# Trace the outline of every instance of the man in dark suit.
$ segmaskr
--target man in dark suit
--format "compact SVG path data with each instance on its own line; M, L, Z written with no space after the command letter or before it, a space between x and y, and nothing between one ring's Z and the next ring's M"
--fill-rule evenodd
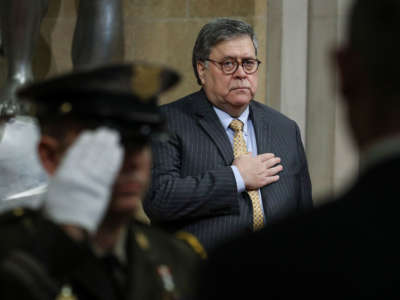
M150 140L163 134L164 120L156 103L157 95L177 82L177 73L157 66L142 64L126 64L109 66L83 71L70 73L28 86L19 92L20 96L28 100L40 124L41 132L38 151L43 167L51 176L47 194L42 210L38 212L20 208L0 216L0 299L186 299L192 295L197 265L200 261L201 246L193 236L182 231L176 238L158 229L136 221L132 217L149 186L151 162Z
M312 206L310 181L306 159L298 127L295 122L266 106L253 100L257 88L258 78L257 40L251 26L244 22L230 19L218 19L207 24L201 29L194 46L192 64L201 90L161 108L166 116L171 135L169 141L157 143L153 146L154 165L151 191L144 203L144 209L152 222L172 231L184 229L197 236L206 249L210 250L224 241L244 232L250 232L291 214L302 211Z
M346 41L334 54L340 77L342 98L347 108L347 116L356 143L360 151L360 173L354 185L341 197L302 216L298 216L270 227L249 237L241 238L218 249L210 258L199 299L265 299L293 299L293 297L308 299L400 299L400 247L396 237L399 233L399 217L400 203L398 199L400 163L400 80L398 74L400 67L399 55L400 51L400 2L396 0L357 0L352 8Z

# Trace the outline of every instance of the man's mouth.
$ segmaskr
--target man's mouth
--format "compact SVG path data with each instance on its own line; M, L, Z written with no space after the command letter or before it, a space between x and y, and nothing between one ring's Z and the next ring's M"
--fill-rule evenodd
M249 87L245 86L238 86L240 87L235 87L231 88L231 90L244 89L249 89Z

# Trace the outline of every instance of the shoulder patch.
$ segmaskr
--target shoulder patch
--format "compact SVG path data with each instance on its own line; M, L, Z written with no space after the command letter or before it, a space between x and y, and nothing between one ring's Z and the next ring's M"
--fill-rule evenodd
M176 238L183 241L191 247L202 259L206 259L207 258L207 254L204 248L198 239L192 234L188 232L184 231L178 231L175 235Z
M135 238L138 245L144 250L148 250L150 248L150 244L148 239L146 235L142 232L135 232Z

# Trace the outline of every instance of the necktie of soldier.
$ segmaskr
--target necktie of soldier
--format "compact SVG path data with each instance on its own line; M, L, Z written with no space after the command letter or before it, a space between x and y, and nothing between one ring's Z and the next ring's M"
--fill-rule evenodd
M234 130L233 147L234 157L236 158L242 155L247 153L247 148L245 140L243 134L243 122L239 120L235 119L230 123L229 127ZM253 213L253 228L255 231L261 229L264 224L263 219L263 215L258 190L248 190L247 192L250 198L252 203Z

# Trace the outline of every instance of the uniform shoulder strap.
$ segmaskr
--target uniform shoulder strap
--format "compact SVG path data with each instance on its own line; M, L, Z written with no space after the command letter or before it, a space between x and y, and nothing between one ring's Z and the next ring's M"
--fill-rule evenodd
M197 237L190 233L185 231L179 231L175 233L176 238L183 241L191 247L202 259L206 259L207 257L207 253L201 243L197 238Z

